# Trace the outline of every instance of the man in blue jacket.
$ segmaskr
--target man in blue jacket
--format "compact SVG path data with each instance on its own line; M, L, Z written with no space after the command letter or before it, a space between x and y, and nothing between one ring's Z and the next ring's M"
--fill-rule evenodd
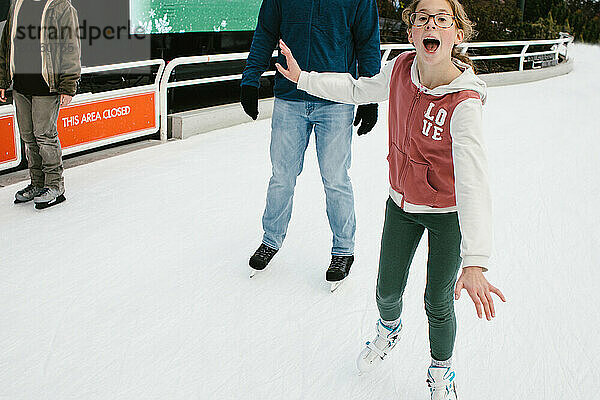
M352 123L356 126L363 121L358 130L359 135L369 132L377 122L377 104L359 105L354 119L354 105L336 103L317 98L297 90L296 85L278 74L275 78L270 154L272 166L272 173L267 193L266 207L262 218L264 233L262 243L250 259L250 267L256 270L263 270L283 243L291 215L296 178L302 172L304 155L313 128L315 132L317 156L326 196L326 210L333 236L332 259L325 278L331 282L339 282L347 276L354 259L355 218L353 192L348 172L351 162ZM378 14L376 0L263 0L241 85L241 103L246 113L255 120L258 115L258 98L259 78L269 67L272 54L280 38L290 47L302 69L307 71L351 73L355 78L359 76L373 76L380 71L381 62ZM279 53L278 62L285 67L285 58Z

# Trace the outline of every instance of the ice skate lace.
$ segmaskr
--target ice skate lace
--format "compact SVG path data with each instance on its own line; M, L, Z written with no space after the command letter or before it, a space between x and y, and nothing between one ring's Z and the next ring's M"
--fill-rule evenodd
M46 188L41 189L38 194L38 197L41 197L47 194L50 190L51 189L44 187Z
M329 268L331 269L335 268L343 271L345 269L347 257L341 256L337 256L333 255L332 258L331 264Z
M434 382L429 379L426 380L426 381L430 389L434 392L440 390L446 390L449 392L451 391L452 383L447 383L447 381L443 381L439 383Z
M434 399L435 394L442 392L446 399L452 392L454 394L454 398L456 397L456 393L453 381L448 380L444 379L439 382L434 382L429 376L426 381L430 389L431 398Z
M35 186L33 184L29 184L28 186L20 191L22 195L23 194L26 194L30 192L34 192L35 190Z
M256 253L256 255L262 259L266 259L271 257L278 251L263 244L258 249Z

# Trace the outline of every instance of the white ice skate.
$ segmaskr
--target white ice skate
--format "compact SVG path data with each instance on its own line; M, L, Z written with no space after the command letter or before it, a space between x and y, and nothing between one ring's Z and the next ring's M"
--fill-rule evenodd
M377 332L375 339L371 342L366 342L366 347L361 352L357 360L357 366L360 373L365 373L370 371L380 364L383 359L387 356L397 343L402 326L401 323L393 330L385 326L379 319L376 326Z
M427 383L430 389L431 400L457 400L457 397L454 379L455 377L455 373L452 367L438 367L433 365L429 367L427 377Z

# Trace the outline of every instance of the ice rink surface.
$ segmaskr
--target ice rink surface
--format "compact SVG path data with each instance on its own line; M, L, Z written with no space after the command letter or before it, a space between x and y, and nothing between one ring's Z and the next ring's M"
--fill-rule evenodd
M270 121L252 122L65 170L67 203L39 212L30 205L12 205L14 194L24 183L0 189L0 398L13 400L122 399L167 400L283 399L334 400L427 399L426 372L429 362L426 316L423 308L426 244L424 236L413 263L405 296L402 339L381 368L369 375L358 376L354 361L366 340L372 340L378 315L374 297L379 247L387 190L387 104L381 105L381 118L372 134L354 138L352 174L357 215L356 260L349 280L332 295L324 279L331 243L313 137L296 190L294 210L286 241L267 272L249 280L247 261L261 240L261 220L270 168L268 153ZM508 303L495 302L497 317L491 322L478 319L466 291L456 305L459 328L454 356L460 400L596 399L600 372L598 291L600 283L600 106L600 47L577 45L571 48L576 68L568 75L534 83L489 89L484 115L494 207L494 252L487 278L507 295Z

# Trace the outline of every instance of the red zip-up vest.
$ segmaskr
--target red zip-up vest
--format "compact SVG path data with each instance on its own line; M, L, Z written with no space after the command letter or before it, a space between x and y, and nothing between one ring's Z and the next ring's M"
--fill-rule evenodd
M481 99L476 91L464 90L440 96L423 93L411 80L411 68L415 56L415 52L408 52L398 57L391 75L389 105L389 178L392 189L402 195L402 208L405 202L437 208L443 208L456 206L454 179L454 170L452 154L452 138L450 132L450 123L455 107L464 100L471 98Z

